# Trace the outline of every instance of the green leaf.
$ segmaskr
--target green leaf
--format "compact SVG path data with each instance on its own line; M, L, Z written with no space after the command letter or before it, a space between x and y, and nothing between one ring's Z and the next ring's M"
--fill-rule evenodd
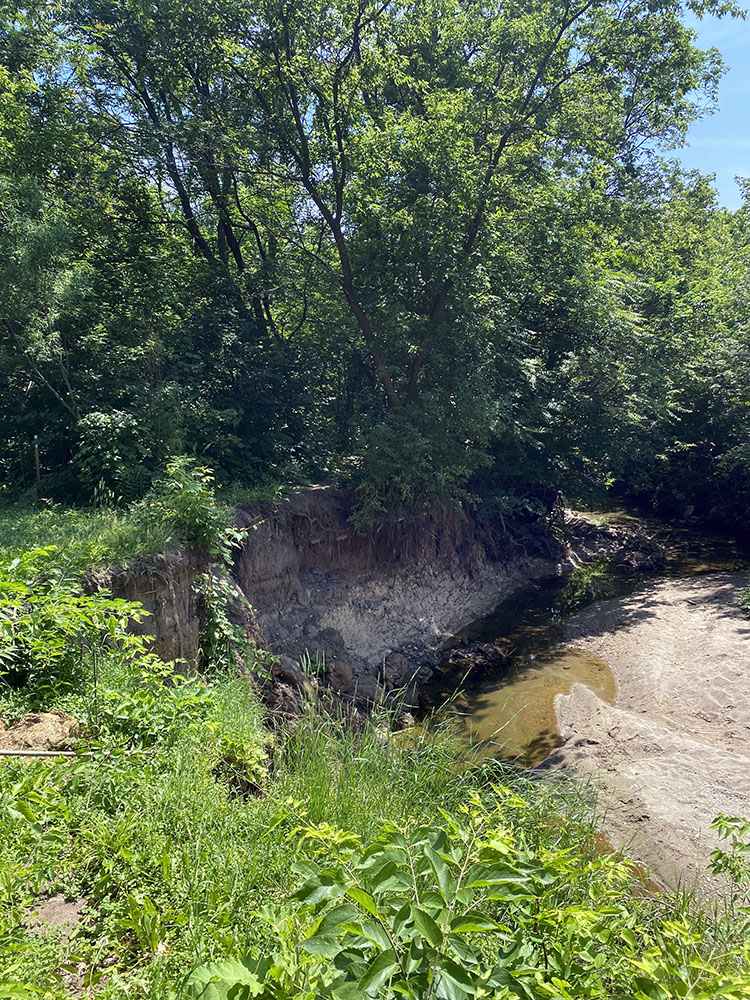
M377 917L378 913L374 899L369 893L362 889L357 887L350 887L345 890L345 894L356 902L372 915Z
M330 934L324 934L316 933L305 939L301 943L302 948L310 954L316 954L331 958L338 954L341 949L341 944L337 937Z
M474 992L476 985L476 980L470 976L468 972L447 956L443 956L440 960L437 968L441 975L450 980L463 989L469 992Z
M456 885L455 880L446 861L435 851L426 844L424 848L424 853L434 873L444 900L449 903L454 896Z
M372 995L376 995L381 986L399 969L395 954L391 948L376 957L360 980L359 989Z
M267 960L260 962L244 958L228 958L196 969L188 978L186 986L190 996L204 1000L241 1000L261 995L264 989L263 981L270 965Z
M432 947L436 947L442 942L443 936L440 929L432 917L424 910L412 904L411 909L411 913L415 926L420 933L429 943Z
M358 983L344 982L335 986L330 990L331 996L339 1000L361 1000L361 991Z
M637 941L635 936L631 930L627 928L623 928L620 932L622 938L631 949L636 950L637 948Z
M359 914L359 910L352 904L343 903L334 907L326 912L318 928L318 933L325 932L332 929L338 929L345 925L355 921Z
M9 981L0 981L0 996L5 1000L26 1000L28 998L41 996L41 991L31 986L19 982Z
M397 884L402 884L406 881L394 862L390 861L379 867L374 874L368 878L368 882L373 892L381 891L385 888L390 888L385 884L392 880Z
M488 986L502 987L509 993L524 1000L536 1000L535 995L526 985L511 973L504 966L496 966L493 970L487 982Z
M326 874L321 875L308 881L295 892L292 897L302 902L313 905L325 900L331 899L340 896L344 891L343 887L331 876Z
M361 929L363 937L375 944L380 950L385 950L391 945L388 937L380 923L374 920L363 920L361 923Z
M479 910L467 910L464 914L454 917L450 925L451 932L456 933L465 933L472 932L496 930L499 926L493 919L479 911Z

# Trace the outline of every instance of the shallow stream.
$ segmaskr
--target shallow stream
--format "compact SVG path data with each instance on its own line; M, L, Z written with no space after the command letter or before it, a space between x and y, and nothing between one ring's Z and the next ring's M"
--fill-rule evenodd
M657 571L635 575L606 561L586 565L565 578L553 577L535 582L512 595L488 615L469 626L446 645L446 650L455 649L453 662L443 668L425 696L425 707L435 709L443 706L455 716L478 757L491 756L525 766L535 766L561 743L554 708L554 696L568 693L575 682L585 684L602 698L614 704L617 694L615 678L608 664L590 651L564 645L565 620L590 604L635 593L649 580L667 576L682 576L741 569L750 565L750 550L733 538L649 522L667 548L667 566ZM493 643L509 652L501 667L478 669L472 664L470 648L464 661L459 657L462 646L477 643ZM624 523L635 518L624 512L586 515L606 518L612 523Z

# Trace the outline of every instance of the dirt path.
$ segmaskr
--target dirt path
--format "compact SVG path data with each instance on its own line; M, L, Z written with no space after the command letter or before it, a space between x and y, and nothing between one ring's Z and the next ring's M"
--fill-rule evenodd
M619 686L616 706L607 705L581 684L554 701L564 744L548 763L570 767L583 776L592 776L599 787L599 805L605 811L604 826L616 848L629 844L630 853L650 868L656 880L673 886L679 881L712 892L721 886L706 872L711 852L719 842L709 825L718 814L750 816L750 623L735 607L740 587L746 583L746 574L726 573L697 578L664 580L645 587L635 595L595 605L573 618L565 633L570 644L592 650L610 663Z

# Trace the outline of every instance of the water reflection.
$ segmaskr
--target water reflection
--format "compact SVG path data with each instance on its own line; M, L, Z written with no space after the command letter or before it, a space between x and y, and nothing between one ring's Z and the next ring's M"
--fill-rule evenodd
M560 742L553 700L558 693L568 694L574 682L585 684L604 700L614 704L616 696L616 681L606 662L591 652L577 648L557 648L538 656L524 668L515 671L510 679L485 686L468 701L470 713L463 717L469 737L481 755L491 756L532 767L546 757Z

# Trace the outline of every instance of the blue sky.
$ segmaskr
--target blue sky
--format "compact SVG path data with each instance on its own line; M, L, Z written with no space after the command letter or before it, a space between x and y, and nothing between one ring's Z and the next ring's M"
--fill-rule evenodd
M699 34L698 43L701 48L717 47L728 69L719 86L717 111L694 124L690 129L687 145L669 155L677 156L685 167L716 175L715 185L719 191L720 202L729 208L738 208L741 203L740 191L734 180L735 175L750 176L750 20L708 17L700 21L691 16L689 20Z

